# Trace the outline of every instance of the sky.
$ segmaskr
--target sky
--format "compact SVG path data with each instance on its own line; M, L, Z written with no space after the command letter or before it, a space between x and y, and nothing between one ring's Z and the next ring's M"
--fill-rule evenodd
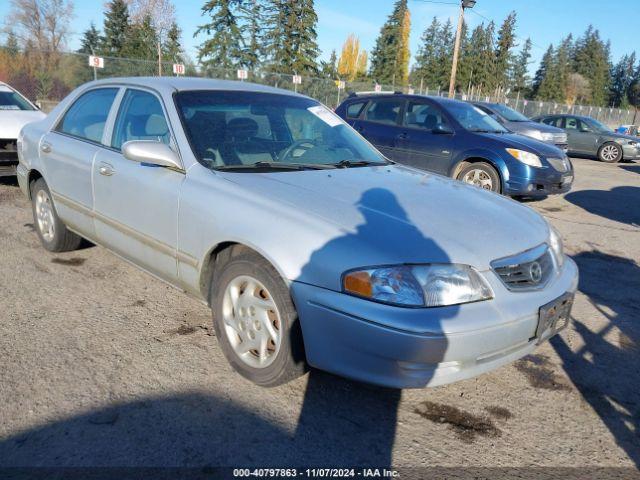
M617 61L621 56L634 50L635 46L632 23L624 22L625 12L633 17L637 11L638 1L631 0L478 0L473 10L467 10L466 19L471 28L492 18L498 26L512 9L517 13L516 33L520 44L529 36L533 43L531 72L535 71L541 57L550 43L556 44L570 32L579 37L590 23L599 29L602 37L611 40L613 61ZM333 48L339 53L343 42L351 32L360 38L362 48L371 51L381 27L393 8L394 0L315 0L318 17L318 41L321 51L321 59L328 59ZM412 21L411 44L412 60L417 51L421 34L435 16L444 21L449 17L455 25L459 11L456 0L409 0ZM198 45L203 42L203 37L193 38L193 33L204 21L200 9L205 0L175 0L177 19L183 33L183 42L189 55L195 59ZM75 0L74 18L71 25L72 35L68 43L68 49L78 49L81 35L93 20L99 28L103 24L104 0ZM11 0L0 0L0 24L7 26Z

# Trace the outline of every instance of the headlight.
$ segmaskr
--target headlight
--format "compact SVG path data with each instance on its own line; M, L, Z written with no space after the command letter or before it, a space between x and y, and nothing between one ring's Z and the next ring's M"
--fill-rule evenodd
M638 143L636 141L630 140L629 142L628 140L628 145L633 146L637 146Z
M549 224L550 233L549 240L549 245L551 249L556 260L556 262L559 268L563 266L564 260L564 252L563 245L561 237L559 233L553 226Z
M542 163L540 157L530 152L522 150L510 148L507 148L506 151L512 156L523 163L535 167L542 167Z
M403 306L420 307L434 307L460 304L484 300L493 298L493 292L489 286L476 270L469 266L456 264L429 264L427 265L408 265L377 267L347 272L343 276L343 289L346 293L384 303Z

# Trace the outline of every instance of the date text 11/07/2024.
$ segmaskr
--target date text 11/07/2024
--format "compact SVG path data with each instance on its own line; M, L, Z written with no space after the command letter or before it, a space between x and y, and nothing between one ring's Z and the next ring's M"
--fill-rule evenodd
M284 477L295 478L293 477L316 478L353 478L357 477L368 478L397 478L399 474L397 470L384 468L309 468L305 469L285 468L255 468L253 469L233 469L233 476L237 478L246 477L254 477L261 478L272 477L270 478Z

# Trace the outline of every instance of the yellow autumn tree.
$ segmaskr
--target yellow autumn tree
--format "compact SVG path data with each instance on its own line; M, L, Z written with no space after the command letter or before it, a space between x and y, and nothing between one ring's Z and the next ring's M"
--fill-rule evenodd
M359 40L354 34L350 34L344 42L338 64L338 73L340 77L349 81L352 81L361 74L366 74L367 54L365 50L361 50Z
M408 84L410 54L409 45L410 29L411 23L410 12L407 8L404 13L400 30L400 36L397 54L397 64L396 71L398 75L400 83L404 85Z

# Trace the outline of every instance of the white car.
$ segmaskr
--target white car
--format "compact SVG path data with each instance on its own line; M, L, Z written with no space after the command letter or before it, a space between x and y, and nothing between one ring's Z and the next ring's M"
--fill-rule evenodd
M0 177L7 176L14 176L16 173L16 167L18 163L17 148L17 141L18 135L23 126L31 122L43 119L46 115L20 93L3 82L0 82Z

